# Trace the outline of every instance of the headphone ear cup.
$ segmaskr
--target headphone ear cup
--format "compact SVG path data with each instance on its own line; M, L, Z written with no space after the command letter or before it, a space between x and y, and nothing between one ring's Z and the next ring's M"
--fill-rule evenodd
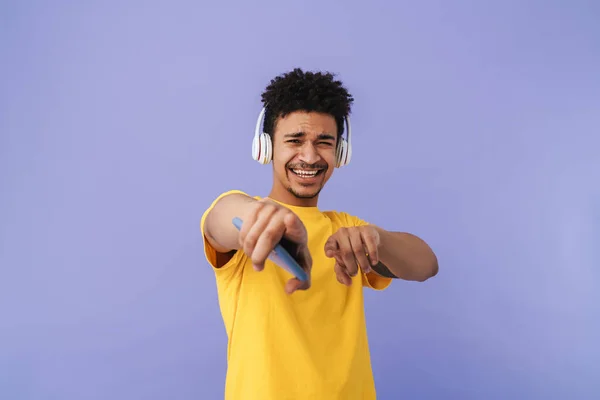
M264 137L264 133L261 133L259 137L260 141L260 151L259 160L258 158L259 163L263 164L265 163L264 161L267 155L266 153L267 149L266 149Z
M254 137L252 143L252 158L256 161L260 161L260 158L259 158L261 150L261 141L260 136L258 137Z
M267 164L271 162L273 153L272 148L272 143L270 135L264 133L261 135L264 139L264 148L265 156L263 162L263 164Z
M261 111L257 120L255 128L255 135L253 139L252 146L252 158L262 164L267 164L271 162L272 154L272 144L270 136L266 133L262 131L263 127L266 110L266 104Z
M344 166L349 164L351 159L352 153L352 147L350 142L349 144L346 140L345 146L346 148L345 157L343 163Z
M347 148L347 143L345 139L343 138L338 139L340 140L337 148L336 161L336 166L337 168L341 167L345 165L344 163L346 158Z
M267 164L271 161L272 151L272 147L270 137L267 133L263 133L259 135L259 151L257 156L255 160L262 164Z

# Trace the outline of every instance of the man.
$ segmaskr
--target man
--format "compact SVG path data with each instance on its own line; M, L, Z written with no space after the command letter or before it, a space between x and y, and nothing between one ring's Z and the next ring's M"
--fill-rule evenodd
M235 190L219 195L202 216L201 224L206 256L215 273L220 307L228 336L228 367L225 391L225 399L263 400L304 399L344 400L376 398L368 345L363 302L363 287L384 290L394 278L416 281L424 281L437 274L437 258L427 244L411 234L388 231L344 212L319 210L317 203L320 192L332 175L334 168L348 162L351 149L350 136L347 141L341 136L354 98L330 73L312 73L296 69L272 80L262 96L264 106L264 135L260 136L261 113L253 148L253 158L263 163L273 162L273 185L268 198L252 197ZM310 276L308 280L300 281L266 258L280 240ZM243 224L240 231L231 223L234 217L242 218Z

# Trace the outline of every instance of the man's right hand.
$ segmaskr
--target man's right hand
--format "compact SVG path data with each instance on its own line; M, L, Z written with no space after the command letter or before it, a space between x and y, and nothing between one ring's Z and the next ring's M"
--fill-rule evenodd
M308 240L307 233L304 225L297 215L287 208L267 199L261 199L253 204L252 208L245 216L239 235L239 241L241 248L251 260L255 271L262 271L269 255L281 240L285 238L286 249L298 262L302 268L306 271L309 278L307 281L301 281L296 278L289 279L285 287L286 292L290 294L297 290L307 290L310 286L310 273L312 265L312 260L307 245Z

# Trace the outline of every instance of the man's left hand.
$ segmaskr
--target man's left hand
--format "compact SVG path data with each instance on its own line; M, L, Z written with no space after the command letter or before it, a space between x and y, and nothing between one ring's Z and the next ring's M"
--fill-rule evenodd
M325 245L325 255L330 258L335 258L336 262L334 270L339 282L348 286L352 283L351 277L356 276L360 268L365 274L371 271L371 266L375 266L379 262L378 255L378 248L380 244L380 235L374 226L366 225L367 226L341 228L329 238Z

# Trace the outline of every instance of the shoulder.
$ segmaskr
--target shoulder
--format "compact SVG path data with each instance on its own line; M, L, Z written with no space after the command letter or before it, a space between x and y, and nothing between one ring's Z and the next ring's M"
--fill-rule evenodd
M253 197L258 199L260 197L253 196L241 190L237 189L232 189L222 192L215 197L212 198L212 204L208 207L211 208L220 200L225 197L229 195L237 194L244 195L249 197Z

